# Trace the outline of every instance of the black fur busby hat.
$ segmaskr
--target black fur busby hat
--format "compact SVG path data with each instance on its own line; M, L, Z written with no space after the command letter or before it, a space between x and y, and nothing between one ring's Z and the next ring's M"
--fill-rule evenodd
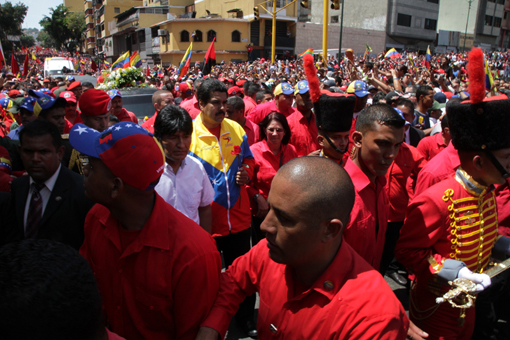
M470 80L469 89L471 100L452 105L448 110L448 114L449 126L453 145L458 150L467 151L496 150L510 147L510 101L506 95L501 95L493 97L485 98L485 76L483 56L483 52L478 48L473 48L469 55L468 72Z
M335 132L345 132L349 131L352 125L353 114L356 100L356 96L330 92L325 90L320 91L319 86L319 80L317 76L317 71L313 63L313 56L307 54L303 57L304 61L304 67L310 90L310 95L314 105L314 111L316 118L316 123L318 128L324 131Z

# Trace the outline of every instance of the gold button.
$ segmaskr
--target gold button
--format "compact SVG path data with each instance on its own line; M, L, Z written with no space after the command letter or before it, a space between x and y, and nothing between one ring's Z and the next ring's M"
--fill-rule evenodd
M323 286L326 291L330 291L334 288L334 284L330 281L328 280L329 281L325 281Z

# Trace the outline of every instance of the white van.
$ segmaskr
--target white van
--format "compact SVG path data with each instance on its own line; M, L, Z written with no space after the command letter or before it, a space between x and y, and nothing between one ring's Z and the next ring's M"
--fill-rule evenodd
M44 78L50 77L63 76L63 68L65 67L72 72L74 72L74 67L72 61L66 59L62 57L55 57L51 58L46 58L44 64Z

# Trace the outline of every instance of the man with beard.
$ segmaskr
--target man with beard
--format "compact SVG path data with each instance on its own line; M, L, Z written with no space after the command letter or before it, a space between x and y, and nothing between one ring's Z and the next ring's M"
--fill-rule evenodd
M251 121L257 124L263 120L270 112L277 112L281 113L285 116L288 117L296 111L292 106L294 99L294 90L289 83L283 82L276 86L274 93L275 100L262 104L258 105L251 113L248 117Z
M120 122L125 121L132 122L138 125L138 120L136 116L133 112L128 111L123 107L123 103L122 96L119 90L113 89L107 92L111 99L111 109L110 113L115 115L118 118Z

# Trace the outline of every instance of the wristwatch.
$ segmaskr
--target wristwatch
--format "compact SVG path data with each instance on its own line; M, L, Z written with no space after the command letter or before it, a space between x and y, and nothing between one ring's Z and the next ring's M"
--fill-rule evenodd
M255 202L258 198L260 194L258 193L253 196L253 200L255 200Z

